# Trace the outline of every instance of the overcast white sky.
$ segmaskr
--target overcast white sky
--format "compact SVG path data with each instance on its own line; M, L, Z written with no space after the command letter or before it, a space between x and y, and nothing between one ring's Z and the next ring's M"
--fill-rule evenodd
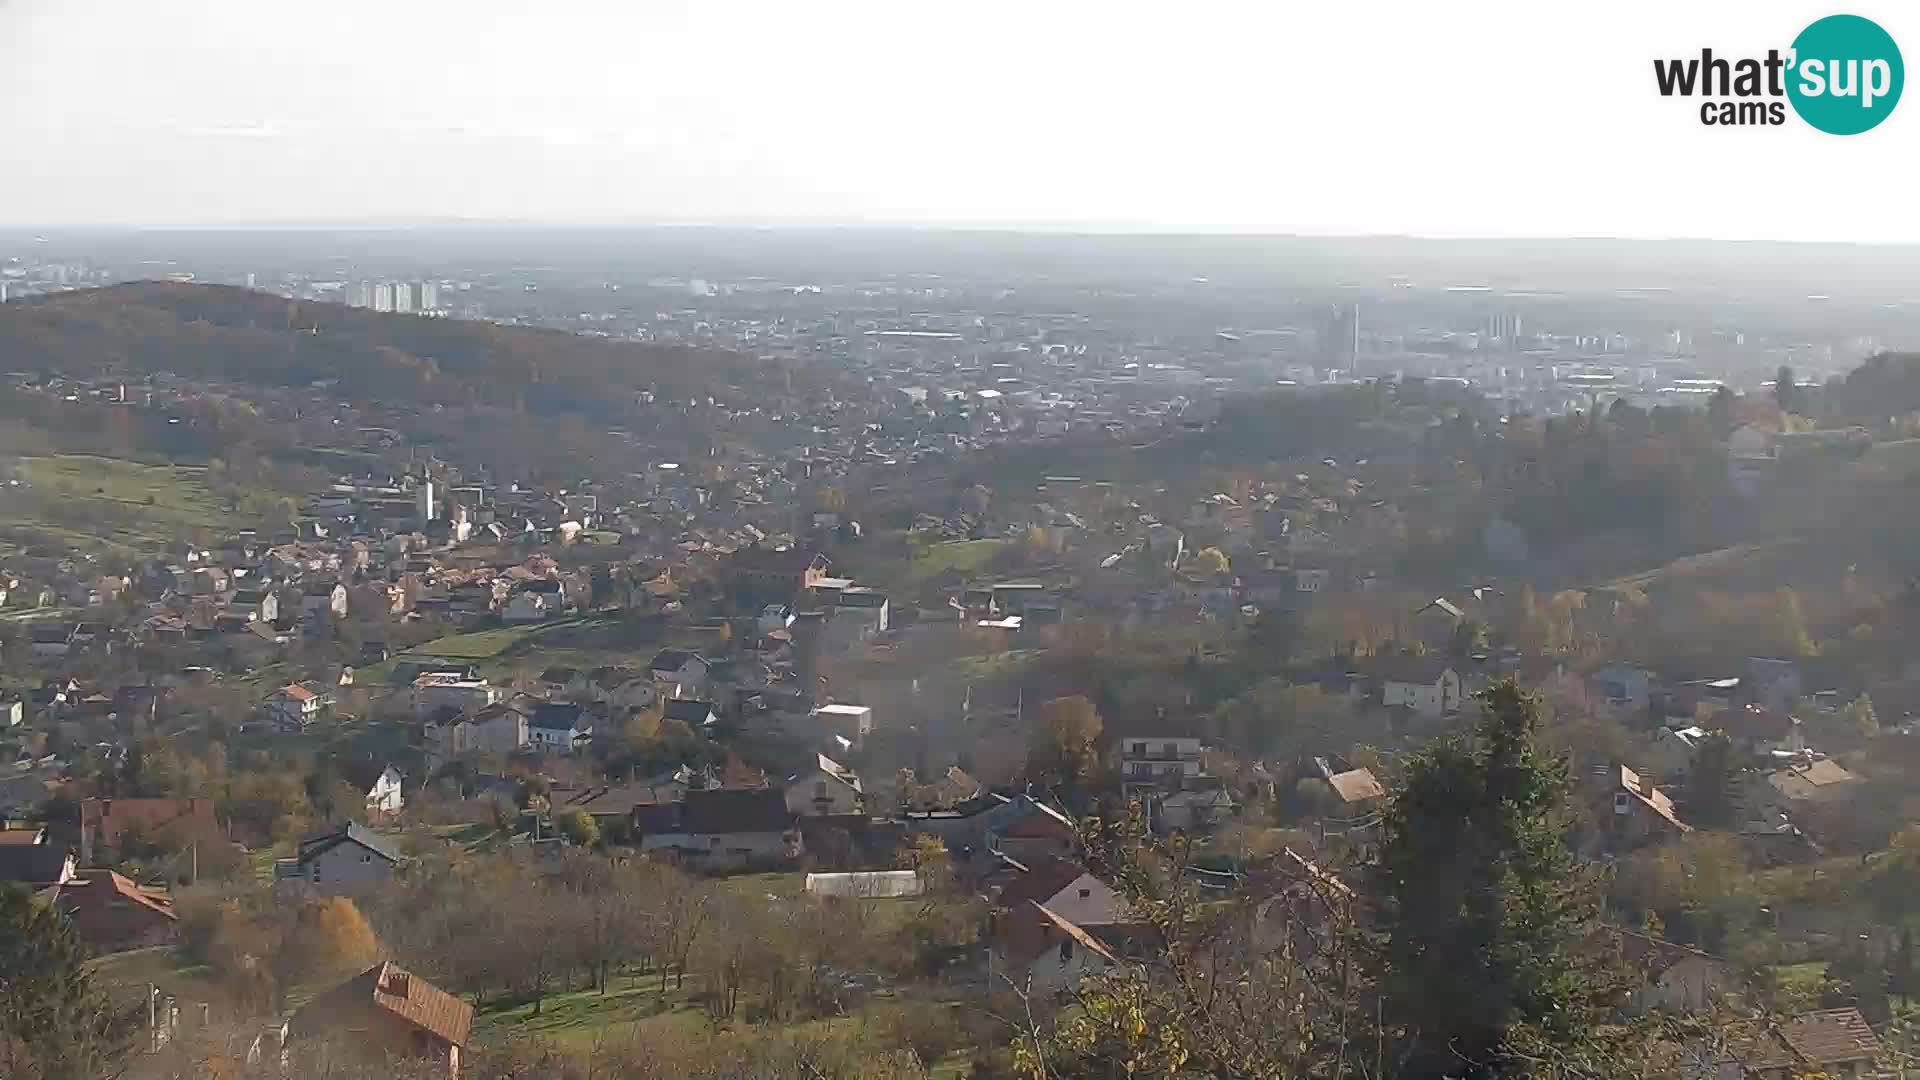
M1906 101L1874 132L1850 138L1827 137L1793 120L1785 128L1706 129L1689 103L1657 97L1650 60L1711 47L1734 56L1780 47L1829 7L1771 0L1614 0L1610 2L948 0L0 0L0 223L144 223L476 218L539 221L792 221L1114 225L1462 236L1614 235L1920 242L1913 192L1920 172L1920 99ZM1920 59L1920 11L1907 1L1847 9L1877 20Z

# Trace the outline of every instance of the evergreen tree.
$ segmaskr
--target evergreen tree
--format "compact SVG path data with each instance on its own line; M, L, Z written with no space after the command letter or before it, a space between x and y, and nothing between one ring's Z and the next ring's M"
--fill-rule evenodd
M32 1080L90 1080L113 1073L130 1037L129 1025L116 1014L105 994L94 986L85 965L86 950L68 920L17 885L0 885L0 1075Z
M1483 715L1471 737L1449 739L1408 760L1403 786L1392 795L1383 819L1383 841L1373 884L1379 907L1379 937L1373 958L1389 1021L1406 1033L1411 1076L1481 1076L1495 1074L1517 1041L1540 1039L1563 1045L1591 1029L1619 986L1581 950L1599 912L1597 884L1576 862L1568 841L1569 820L1564 811L1570 782L1566 762L1544 756L1535 746L1538 700L1507 679L1482 694Z
M1783 365L1778 369L1774 386L1774 392L1777 405L1784 413L1799 413L1802 401L1793 370L1790 366Z
M1732 412L1735 396L1729 388L1723 385L1717 388L1709 401L1707 412L1710 426L1717 436L1724 437L1733 429Z
M1889 957L1886 981L1887 992L1901 996L1903 1010L1908 1005L1916 988L1920 988L1920 980L1916 976L1914 946L1911 927L1902 926L1895 952Z
M1686 815L1695 826L1710 828L1724 828L1731 826L1734 810L1730 788L1734 771L1732 743L1724 733L1716 731L1698 747L1686 784Z

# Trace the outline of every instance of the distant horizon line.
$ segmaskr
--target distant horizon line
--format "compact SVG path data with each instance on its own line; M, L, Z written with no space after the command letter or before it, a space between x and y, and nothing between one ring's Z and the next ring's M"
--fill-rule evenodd
M554 220L462 217L436 217L401 220L372 218L306 219L258 219L135 223L131 222L0 223L0 232L402 232L441 229L558 230L562 231L652 229L720 230L778 232L819 231L1024 235L1066 237L1190 237L1340 241L1404 241L1434 243L1633 243L1855 247L1881 250L1920 247L1920 241L1815 240L1756 237L1732 238L1700 235L1502 234L1337 230L1221 225L1163 225L1148 223L1086 221L944 222L872 221L837 219L667 219Z

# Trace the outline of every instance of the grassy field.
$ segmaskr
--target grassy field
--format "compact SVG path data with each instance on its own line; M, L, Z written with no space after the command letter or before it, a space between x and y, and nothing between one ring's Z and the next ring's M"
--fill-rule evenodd
M509 626L440 638L409 650L408 655L428 656L449 659L487 659L497 656L533 636L541 628L537 623L519 626Z
M862 578L897 592L910 595L952 571L968 577L978 574L1009 541L994 539L981 539L944 542L930 545L910 559L897 559L873 566L862 574Z
M483 673L496 679L535 674L549 666L567 666L584 669L605 665L643 666L659 648L672 643L699 649L708 643L691 636L673 637L663 633L659 623L642 619L631 620L609 615L592 615L543 623L491 628L437 639L409 649L401 658L469 661L479 665ZM387 664L369 671L369 678L385 678Z
M276 497L267 491L229 497L211 489L206 468L146 464L85 454L21 458L13 466L13 476L23 482L21 487L0 489L0 525L33 527L80 546L106 546L143 550L159 547L184 535L214 535L257 524L262 504Z
M616 1038L641 1025L650 1028L705 1025L708 1016L692 1002L691 985L661 993L657 975L612 977L606 994L590 989L550 995L541 1002L537 1015L532 1002L502 1007L484 1007L476 1011L474 1037L480 1043L496 1042L509 1036L534 1036L579 1048L603 1037Z

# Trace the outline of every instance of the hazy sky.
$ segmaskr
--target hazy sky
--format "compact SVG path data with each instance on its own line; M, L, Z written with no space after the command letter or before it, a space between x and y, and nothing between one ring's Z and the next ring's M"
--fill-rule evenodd
M0 0L0 221L14 224L483 219L550 221L810 221L1114 225L1471 236L1588 235L1920 241L1913 193L1920 170L1920 91L1871 134L1839 139L1805 127L1703 128L1695 104L1658 98L1651 73L1654 56L1764 53L1831 8L1770 0L1624 0L1577 2L964 0ZM1876 19L1920 61L1920 12L1910 2L1846 9Z

